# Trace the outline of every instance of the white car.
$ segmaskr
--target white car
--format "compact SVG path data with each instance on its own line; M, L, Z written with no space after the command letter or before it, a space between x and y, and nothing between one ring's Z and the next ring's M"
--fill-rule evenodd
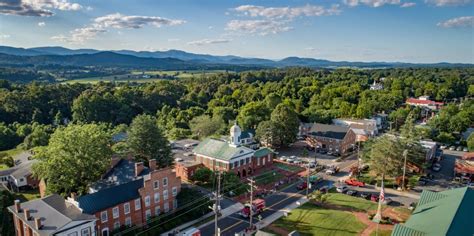
M287 159L287 157L286 156L282 156L278 159L282 161L286 161Z
M441 170L441 165L438 163L433 164L433 168L432 166L433 171L436 171L437 172Z
M294 159L293 162L295 164L300 164L303 162L299 159Z
M336 189L337 192L342 193L343 193L349 190L349 188L347 186L343 185L342 186L338 186Z

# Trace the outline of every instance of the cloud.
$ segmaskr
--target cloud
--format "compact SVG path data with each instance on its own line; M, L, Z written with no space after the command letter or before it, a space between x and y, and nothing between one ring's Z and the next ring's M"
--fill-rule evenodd
M271 20L233 20L227 23L226 30L231 31L243 33L256 34L262 35L275 34L288 31L294 28L287 26L286 22L277 21Z
M38 22L38 26L41 27L43 27L47 24L44 22Z
M414 2L407 2L403 3L400 7L405 8L407 8L415 6L417 4Z
M82 5L76 3L72 3L67 0L0 0L0 14L10 15L27 16L33 16L38 17L51 16L55 14L50 10L54 9L65 11L76 11L82 9Z
M434 5L439 7L448 6L457 6L464 5L468 4L472 2L472 0L425 0L426 3Z
M100 17L94 19L92 24L88 26L70 31L70 36L67 37L63 35L54 36L51 39L62 42L75 43L80 44L84 42L95 38L98 34L107 32L109 28L120 29L139 29L149 25L159 28L163 26L171 26L183 24L186 22L182 20L175 20L154 16L129 16L123 15L119 13L114 13L116 14L112 14Z
M317 49L313 47L308 47L304 49L307 51L314 52L318 51L317 50Z
M181 40L182 39L176 38L171 38L166 41L171 42L177 42Z
M186 44L191 45L199 46L206 45L215 44L219 44L228 43L232 41L229 39L201 39L203 40L198 40L189 42Z
M353 7L357 6L361 4L366 5L372 7L380 7L386 5L400 5L402 1L398 0L343 0L344 4Z
M12 35L5 34L0 34L0 39L4 39L12 37L10 36Z
M307 5L299 7L267 7L251 5L243 5L233 9L238 12L242 13L247 16L254 17L263 17L273 19L290 18L294 18L300 16L314 16L335 15L339 14L341 11L338 4L331 5L331 8L326 8L322 6L312 5Z
M459 17L447 20L448 21L441 22L437 24L438 27L449 28L474 28L474 16L462 16L464 17Z

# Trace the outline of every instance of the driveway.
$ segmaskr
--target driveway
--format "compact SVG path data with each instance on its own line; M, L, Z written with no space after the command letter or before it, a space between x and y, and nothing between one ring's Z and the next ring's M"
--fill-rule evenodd
M440 162L442 167L440 171L436 172L431 169L428 170L428 172L434 175L434 179L426 184L425 186L419 186L415 188L420 191L423 190L442 191L453 185L452 181L454 176L454 167L456 159L460 159L465 152L453 151L447 150L443 150L443 156Z

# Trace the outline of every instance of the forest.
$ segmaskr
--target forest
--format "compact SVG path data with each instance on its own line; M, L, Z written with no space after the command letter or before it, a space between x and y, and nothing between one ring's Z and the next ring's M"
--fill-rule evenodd
M0 150L7 150L21 144L27 148L46 145L49 137L56 127L71 122L79 124L98 123L106 123L112 126L125 127L139 114L152 115L169 140L189 137L202 138L207 136L224 134L231 123L237 121L243 129L257 129L261 122L273 120L275 108L280 104L284 104L285 108L279 109L287 116L294 116L300 121L330 123L333 118L345 117L358 118L368 118L377 113L390 114L390 120L400 120L401 125L412 108L402 106L406 98L427 95L433 100L451 103L430 126L434 129L428 136L434 138L442 133L461 132L474 123L474 68L452 68L362 69L334 69L285 68L242 72L238 73L223 73L172 80L164 80L146 84L123 83L71 84L33 82L26 84L17 84L0 79ZM370 85L375 81L384 85L382 90L370 90ZM262 124L272 127L268 122Z

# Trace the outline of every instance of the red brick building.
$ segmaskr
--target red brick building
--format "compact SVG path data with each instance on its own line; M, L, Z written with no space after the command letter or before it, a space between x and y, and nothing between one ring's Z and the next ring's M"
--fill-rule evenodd
M317 149L325 150L326 151L336 153L343 155L345 154L355 145L356 135L350 127L345 126L331 125L316 123L310 124L304 124L300 126L300 134L305 136L308 143Z

